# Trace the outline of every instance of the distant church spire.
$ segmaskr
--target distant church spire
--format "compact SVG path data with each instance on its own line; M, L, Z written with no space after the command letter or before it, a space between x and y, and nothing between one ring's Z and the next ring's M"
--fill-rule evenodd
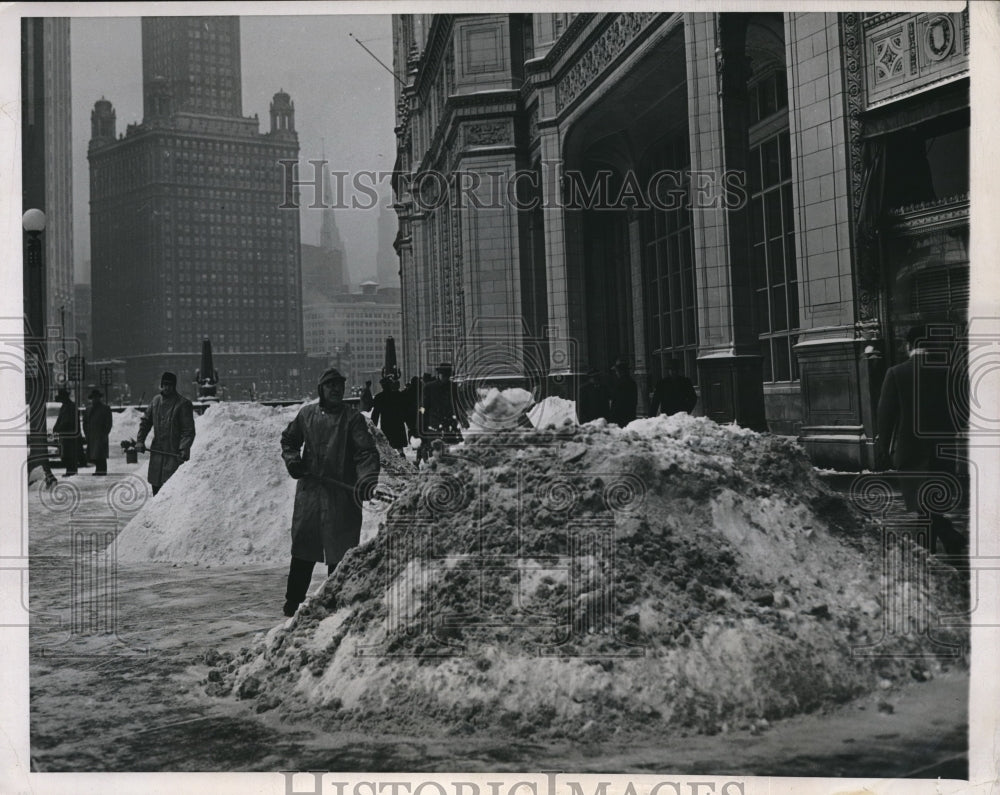
M344 252L344 245L336 225L333 206L338 197L333 193L328 165L324 165L323 198L325 206L323 213L320 240L320 248L325 251L339 251ZM321 160L326 161L325 152L325 140Z

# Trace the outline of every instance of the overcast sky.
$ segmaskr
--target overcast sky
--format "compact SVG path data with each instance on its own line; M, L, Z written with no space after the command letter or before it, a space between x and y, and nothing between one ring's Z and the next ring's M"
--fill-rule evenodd
M329 16L245 16L241 18L243 116L259 115L262 133L269 129L269 105L273 94L281 88L290 94L295 106L301 160L320 159L324 144L331 169L390 171L395 158L393 77L348 35L353 33L385 64L392 66L391 28L389 15ZM82 264L90 259L88 146L94 102L103 96L114 104L119 134L142 117L141 31L139 17L74 18L71 24L74 172L74 245L78 281L90 280ZM346 248L353 283L375 274L378 210L344 210L336 211L337 224ZM317 245L322 211L308 209L309 189L303 189L302 242Z

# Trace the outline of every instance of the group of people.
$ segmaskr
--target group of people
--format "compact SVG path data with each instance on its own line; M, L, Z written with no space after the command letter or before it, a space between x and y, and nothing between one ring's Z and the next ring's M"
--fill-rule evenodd
M61 462L65 469L63 477L77 476L81 461L94 464L95 470L92 474L96 476L106 476L109 453L109 437L113 424L112 410L103 401L103 393L98 389L93 389L88 396L89 404L81 417L69 391L63 388L57 391L57 400L61 405L52 430L59 443Z
M624 360L617 360L611 370L611 379L606 381L598 369L592 368L587 372L585 381L580 388L576 408L578 421L582 424L601 418L623 427L637 418L638 387ZM651 398L650 413L654 416L661 413L671 415L681 412L692 412L697 402L697 397L692 381L682 373L680 363L676 358L668 361L668 373L656 383Z
M436 376L425 373L422 379L414 376L404 389L400 390L399 380L391 375L380 380L381 391L366 401L362 391L361 411L371 410L371 422L381 429L391 446L402 455L409 440L419 440L417 462L425 461L435 443L452 444L462 440L461 430L468 427L468 421L462 409L457 386L452 379L453 369L450 362L441 362L436 369Z

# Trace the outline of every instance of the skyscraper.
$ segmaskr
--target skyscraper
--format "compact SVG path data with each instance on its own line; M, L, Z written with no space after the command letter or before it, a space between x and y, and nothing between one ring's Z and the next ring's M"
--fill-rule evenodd
M102 97L94 106L89 154L91 182L91 229L94 355L126 361L126 377L134 395L151 394L162 370L174 370L184 383L199 365L202 339L211 338L223 387L231 396L297 394L302 344L299 209L285 209L283 161L297 160L299 149L291 97L279 90L270 106L270 132L260 133L258 118L242 116L239 19L235 17L156 17L142 19L144 118L118 137L113 104Z
M61 313L65 316L64 336L72 338L74 334L73 319L74 281L73 250L71 91L70 56L70 20L66 18L26 18L22 20L23 166L23 210L36 207L46 213L45 248L45 313L47 326L59 325ZM34 333L44 335L46 329L37 329Z

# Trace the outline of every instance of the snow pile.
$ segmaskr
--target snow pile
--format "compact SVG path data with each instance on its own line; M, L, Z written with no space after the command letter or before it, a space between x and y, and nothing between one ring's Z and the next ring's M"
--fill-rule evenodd
M121 412L112 411L112 429L109 437L110 453L112 457L125 456L121 446L121 441L135 440L138 434L139 425L144 412L134 407L127 407Z
M472 434L490 433L517 428L527 410L534 404L532 393L522 388L510 388L502 390L494 387L478 390L478 399L470 416L468 432Z
M290 546L290 528L296 483L288 476L280 452L280 435L302 406L270 407L254 403L220 402L209 407L202 416L196 416L196 437L189 462L182 465L157 494L140 509L116 539L118 559L127 562L160 561L217 566L287 563ZM368 424L377 442L386 475L380 480L391 486L393 477L412 472L414 468L390 448L383 434ZM361 540L375 536L384 509L378 505L365 503ZM149 458L142 456L144 471Z
M550 396L541 401L528 412L529 419L535 427L539 429L560 428L577 424L575 401L569 400L556 396Z
M456 454L440 456L402 491L377 538L353 550L298 615L243 650L236 670L210 691L255 700L257 712L280 707L283 718L317 721L330 729L377 731L502 732L517 735L596 739L616 731L669 735L693 730L714 733L724 724L793 715L877 689L880 681L932 675L944 643L965 643L963 629L936 629L934 641L913 633L883 636L884 592L906 596L915 617L961 612L959 589L947 576L924 583L913 572L919 550L901 549L911 565L890 566L883 581L877 531L818 481L801 449L787 440L683 415L638 420L623 430L600 421L558 430L471 436ZM851 653L855 647L874 647L878 657Z

